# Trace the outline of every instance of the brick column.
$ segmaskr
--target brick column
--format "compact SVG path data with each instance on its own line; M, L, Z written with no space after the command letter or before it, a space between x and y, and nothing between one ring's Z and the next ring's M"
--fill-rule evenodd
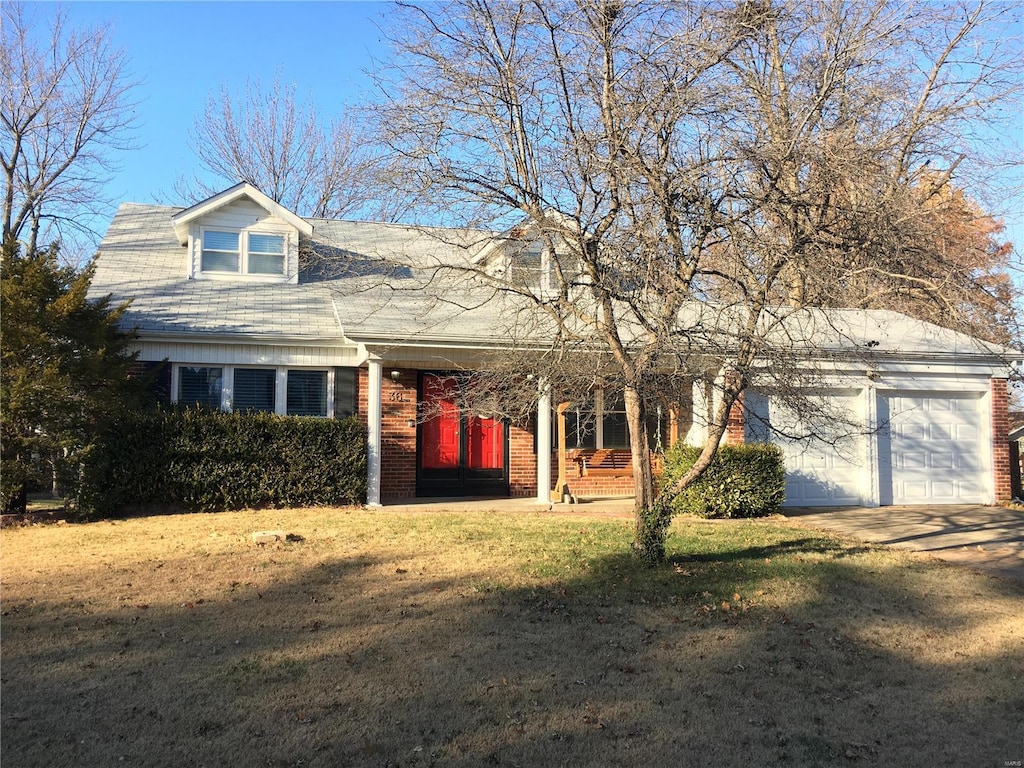
M992 440L993 470L993 485L996 503L1008 501L1012 498L1010 464L1010 453L1008 437L1009 427L1007 379L995 378L991 380Z
M745 443L745 423L744 400L744 393L741 392L731 407L727 423L725 439L725 443L729 445L736 445Z
M511 497L536 497L545 492L549 495L549 491L539 491L537 483L538 475L537 469L538 465L537 458L540 452L549 452L549 448L538 444L535 452L535 438L530 424L510 424L509 429L509 477Z
M416 497L416 433L418 372L414 369L397 369L385 367L382 385L382 430L381 468L382 500L389 501L411 499Z

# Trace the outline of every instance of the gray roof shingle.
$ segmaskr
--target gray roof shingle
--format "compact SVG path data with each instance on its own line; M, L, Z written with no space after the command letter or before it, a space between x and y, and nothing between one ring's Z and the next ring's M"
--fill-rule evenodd
M305 255L298 285L187 278L187 249L178 244L170 218L182 208L126 203L120 206L100 247L92 295L111 294L116 301L132 299L123 324L137 329L141 336L184 335L239 335L262 339L354 340L427 341L436 343L509 342L514 299L470 291L466 281L431 279L435 265L464 265L493 238L493 233L363 222L312 220L314 235ZM783 337L803 340L803 346L849 351L865 345L881 354L998 356L1008 352L956 332L885 310L808 310L790 316L777 330ZM533 327L532 336L544 338L543 328ZM706 305L696 313L708 315Z

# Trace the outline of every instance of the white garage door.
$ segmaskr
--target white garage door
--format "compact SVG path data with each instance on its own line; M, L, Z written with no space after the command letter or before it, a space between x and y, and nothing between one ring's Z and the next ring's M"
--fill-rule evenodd
M748 390L745 396L746 411L746 438L749 443L769 440L780 446L784 452L786 469L786 506L838 506L864 504L863 491L868 474L865 464L864 439L855 426L859 393L851 390L839 390L820 394L806 401L802 416L794 411L801 410L800 403L785 404L778 396L766 395Z
M986 496L986 463L983 459L983 423L982 394L921 393L883 396L879 403L879 421L881 428L879 439L880 503L885 504L941 504L984 503Z

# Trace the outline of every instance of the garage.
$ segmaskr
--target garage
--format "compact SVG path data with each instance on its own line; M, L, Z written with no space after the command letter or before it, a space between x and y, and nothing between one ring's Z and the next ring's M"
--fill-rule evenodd
M788 406L782 397L748 390L746 394L746 441L751 442L773 442L783 450L786 470L786 493L785 506L835 506L858 505L866 502L865 486L869 477L864 436L859 425L863 421L857 417L861 396L860 390L834 390L803 398L802 416L796 412L796 406Z
M881 504L953 504L984 503L988 495L985 480L988 475L983 447L985 435L983 414L987 414L982 393L901 393L882 394L878 403L879 436L879 487Z

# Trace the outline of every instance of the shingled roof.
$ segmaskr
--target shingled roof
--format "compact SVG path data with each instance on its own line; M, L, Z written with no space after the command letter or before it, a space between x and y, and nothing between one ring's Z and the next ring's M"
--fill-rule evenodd
M424 343L493 346L508 345L515 298L471 288L470 272L462 279L439 279L434 268L443 265L470 270L473 257L494 241L495 233L365 222L309 219L313 236L304 240L298 284L187 278L187 251L180 243L171 220L186 208L126 203L120 206L100 247L91 295L111 295L117 301L132 300L122 322L145 338L192 336L207 339L223 337L250 338L254 342L292 339L322 342ZM944 328L886 310L784 310L787 316L776 332L796 348L918 357L953 355L994 360L1015 354ZM704 323L716 315L719 328L729 313L704 305L689 308ZM530 327L539 343L545 336L542 326Z
M212 335L245 335L263 339L278 338L342 339L346 331L358 327L376 334L407 334L413 326L443 336L461 309L453 305L447 313L437 302L424 269L434 265L467 263L467 254L479 246L480 234L378 223L312 220L315 234L304 248L298 285L222 280L199 280L187 278L187 252L179 243L170 219L182 208L126 203L120 206L101 244L91 291L93 295L111 295L117 301L132 300L123 320L125 327L135 328L142 336L191 334ZM457 336L483 331L493 312L477 311L475 322L462 317Z

